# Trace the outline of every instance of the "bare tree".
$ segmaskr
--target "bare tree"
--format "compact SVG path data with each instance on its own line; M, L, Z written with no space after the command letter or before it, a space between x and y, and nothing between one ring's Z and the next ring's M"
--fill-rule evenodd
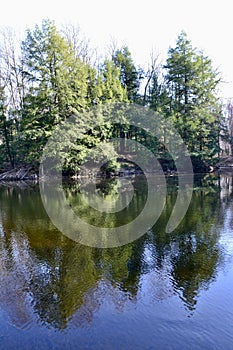
M63 24L61 29L61 33L63 36L69 43L74 51L77 58L79 57L80 59L89 64L93 61L93 57L95 61L95 50L91 48L90 44L90 40L86 38L84 34L82 32L79 25L77 24L70 23L67 23Z
M145 82L143 98L143 104L146 104L146 102L148 94L148 90L152 79L155 73L159 74L159 69L161 64L159 61L159 54L156 54L153 50L150 55L150 61L149 61L147 70L145 74L146 81Z
M126 45L119 45L118 41L115 37L111 36L110 35L110 40L108 45L107 48L107 55L110 56L111 60L114 57L117 51L121 51L122 50L124 46L128 46Z
M23 61L21 55L21 51L18 43L21 41L16 40L17 36L15 32L10 28L2 28L0 31L0 59L1 75L1 79L4 85L5 89L5 93L7 100L8 109L14 110L14 111L18 110L19 111L22 107L25 94L24 74L23 65Z
M226 131L228 137L228 141L230 148L230 152L232 156L233 154L233 100L232 98L228 98L225 105L225 111L224 115L225 117L224 119Z
M1 98L2 107L1 114L1 129L2 141L5 145L6 153L12 168L14 167L15 160L14 143L15 138L20 128L18 128L24 101L25 92L23 61L21 54L20 41L14 30L10 28L6 27L0 29L0 76Z

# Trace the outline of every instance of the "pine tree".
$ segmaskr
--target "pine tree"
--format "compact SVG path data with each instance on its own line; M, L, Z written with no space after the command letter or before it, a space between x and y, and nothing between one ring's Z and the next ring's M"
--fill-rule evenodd
M105 60L103 67L102 67L100 75L102 83L101 82L102 94L101 98L102 102L106 103L122 102L127 101L127 91L126 89L121 82L120 77L120 73L119 68L115 66L113 62L109 60Z
M42 27L36 26L35 31L28 30L26 39L22 44L27 82L28 90L24 100L24 104L22 114L23 116L21 125L23 148L22 153L26 151L29 162L33 159L39 159L43 146L50 135L54 126L62 122L73 113L85 109L88 105L88 65L79 58L76 58L71 46L58 32L53 22L47 20L42 22Z
M220 105L216 93L216 89L219 82L219 77L217 72L213 69L211 60L202 53L193 48L185 33L183 31L178 38L175 48L170 48L168 52L168 57L165 68L167 72L166 77L166 83L169 96L170 114L184 141L188 146L190 152L194 159L208 163L217 153L219 148L219 133Z
M120 80L122 84L122 86L126 88L127 92L128 100L136 102L138 96L139 86L140 84L139 73L134 65L132 57L128 47L123 47L121 50L117 49L114 53L112 57L114 64L119 68L120 72Z

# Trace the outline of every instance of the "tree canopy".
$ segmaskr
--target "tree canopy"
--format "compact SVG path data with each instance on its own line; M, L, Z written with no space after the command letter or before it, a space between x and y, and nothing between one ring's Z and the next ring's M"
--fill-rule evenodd
M194 48L183 31L178 37L175 47L169 48L166 62L155 70L155 61L148 72L136 66L128 47L116 48L110 57L105 57L104 60L93 61L92 56L88 57L88 46L73 28L66 28L60 31L52 21L44 20L40 26L36 25L33 30L27 30L25 38L20 45L20 51L14 48L14 43L7 32L4 32L0 44L0 121L1 155L0 162L2 170L27 165L31 165L38 168L44 146L55 126L60 125L73 113L86 111L92 107L121 102L143 104L172 121L188 147L195 168L199 163L206 167L216 158L220 150L220 137L222 130L222 121L221 104L217 94L217 88L220 80L218 72L213 68L211 60L201 52ZM131 128L123 130L121 125L110 126L106 114L98 131L93 129L89 120L90 129L84 133L82 139L76 141L75 150L66 162L66 171L77 171L88 150L115 135L135 139L143 143L160 157L169 157L165 151L162 140L151 139L144 131Z

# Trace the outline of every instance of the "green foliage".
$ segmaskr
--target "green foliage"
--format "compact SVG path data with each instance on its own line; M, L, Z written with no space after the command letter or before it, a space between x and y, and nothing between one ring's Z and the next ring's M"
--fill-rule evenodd
M87 157L89 152L101 142L106 142L112 137L128 138L140 142L160 157L170 162L170 157L165 147L165 125L160 125L161 139L155 139L139 128L132 127L125 122L123 111L119 111L119 125L111 124L112 103L125 102L142 102L156 112L173 122L189 149L195 166L205 170L219 151L219 139L227 133L222 128L222 121L220 104L215 92L220 78L217 72L213 70L211 60L193 48L185 33L180 33L175 48L169 48L167 62L160 72L154 65L150 71L144 94L140 96L141 90L141 72L135 65L128 47L115 50L110 59L105 59L97 69L85 52L77 51L67 37L62 35L52 21L44 20L41 26L37 26L32 30L27 30L25 39L21 44L22 56L9 70L0 91L0 143L1 154L0 163L6 168L28 164L38 167L45 144L56 126L61 126L73 113L80 115L94 107L101 107L84 120L80 117L77 136L72 145L68 142L69 134L67 130L67 140L62 140L63 147L57 146L64 158L64 171L77 173L83 160ZM117 168L116 155L109 148L108 167ZM11 75L21 79L15 79L9 93L5 85ZM124 142L120 142L120 153L124 154ZM70 152L63 152L68 143ZM0 56L0 62L4 59Z
M27 78L27 84L29 88L25 97L22 113L21 130L21 134L22 148L25 153L25 161L31 162L35 157L36 152L38 162L44 145L55 125L59 124L72 114L74 111L85 109L88 104L87 94L88 78L88 68L86 64L76 57L70 45L61 36L53 23L47 20L42 22L42 28L36 27L33 32L28 31L26 39L22 44L25 66L25 74Z
M123 47L120 51L119 49L115 51L112 58L115 65L119 68L120 72L120 79L121 83L127 90L127 95L129 100L132 101L136 102L138 94L139 86L140 86L139 73L136 68L133 62L130 51L129 51L128 47Z
M215 156L219 149L220 119L221 115L219 99L216 96L216 88L219 82L219 73L213 70L211 60L193 48L185 33L183 31L179 36L175 48L169 49L167 62L165 68L167 72L166 77L166 83L169 96L170 115L174 123L188 147L191 155L203 161L209 162Z
M118 68L110 61L105 62L99 76L96 70L78 57L76 57L75 53L70 45L58 32L55 26L52 22L47 20L42 22L42 28L36 27L33 32L28 31L26 39L22 45L23 49L27 82L30 86L24 100L22 115L20 139L22 159L26 162L32 163L34 161L39 162L43 148L47 140L55 126L60 124L73 114L77 112L81 112L92 106L107 102L126 101L127 97L126 90L121 84L119 77L120 74ZM101 140L105 139L104 133L108 127L103 124L103 130L92 130L91 125L87 120L84 128L88 130L74 146L73 149L67 157L64 164L64 168L77 171L78 165L87 154L87 150L96 145Z
M109 102L122 102L127 101L127 92L126 88L124 88L120 80L120 73L119 69L115 66L113 62L109 60L106 60L101 71L101 82L102 92L101 101L106 103Z

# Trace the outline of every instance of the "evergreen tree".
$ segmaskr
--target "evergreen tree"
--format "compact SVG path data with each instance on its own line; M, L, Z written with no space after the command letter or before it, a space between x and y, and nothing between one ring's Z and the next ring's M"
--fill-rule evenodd
M28 31L26 39L23 43L23 48L25 67L25 73L27 80L28 91L24 99L23 114L21 125L21 158L27 162L38 164L45 144L55 126L65 121L67 117L74 113L79 113L92 106L115 102L127 101L127 92L120 80L120 71L110 59L105 61L102 68L98 74L95 68L83 61L77 56L69 43L60 34L53 23L47 20L42 23L41 28L37 26L34 31ZM112 133L110 125L107 121L107 115L104 117L97 113L98 123L92 123L90 119L84 122L80 120L80 132L86 122L85 131L78 134L82 139L77 139L77 143L73 145L73 148L64 163L66 170L72 169L76 172L83 158L85 158L89 150L99 143L111 137ZM98 128L92 126L98 124Z
M23 117L21 125L23 148L24 153L26 148L29 161L38 160L45 142L50 135L53 127L63 121L74 112L84 110L88 105L88 65L77 58L69 44L58 32L53 22L47 20L42 23L41 29L37 25L33 32L28 30L26 39L22 44L25 66L25 74L27 78L28 91L24 100L23 113Z
M120 80L122 84L122 86L126 88L127 92L128 100L136 102L138 94L140 82L139 75L139 73L134 65L132 57L128 47L123 47L121 50L119 49L115 51L112 58L115 65L119 68L120 72Z
M219 82L218 73L213 69L211 60L200 52L193 48L185 33L183 31L178 38L175 48L170 48L168 52L168 57L165 68L167 72L166 77L166 83L170 101L169 100L170 114L184 141L188 146L190 152L194 159L208 163L213 156L218 152L219 146L220 106L218 98L216 96L216 89Z
M169 49L166 63L160 75L156 57L152 58L151 67L145 75L147 79L143 92L140 96L140 70L135 67L130 51L127 47L115 50L110 60L105 60L99 70L91 64L92 60L88 58L87 46L80 42L77 31L61 34L51 20L44 20L40 26L26 32L26 37L22 44L22 56L16 55L13 41L4 36L0 43L0 76L2 83L0 89L0 112L1 162L12 167L27 164L38 166L44 146L55 127L65 122L68 117L77 112L80 117L79 132L72 151L65 161L65 167L75 171L90 150L100 142L106 141L112 137L131 138L141 142L161 157L169 157L165 148L165 125L161 125L161 140L152 139L144 130L124 124L124 117L118 125L111 125L111 103L120 102L138 102L148 106L155 111L172 120L188 147L194 162L208 165L219 151L219 140L222 135L221 106L215 93L219 80L218 73L213 69L211 60L202 53L193 48L184 31L179 35L175 47ZM80 113L94 106L98 108L83 121ZM112 157L114 152L110 150Z
M102 90L102 94L101 98L102 102L112 102L110 103L118 102L122 102L127 101L127 89L123 85L120 78L120 73L119 69L115 66L113 62L109 60L105 60L104 64L101 70L101 74L100 75L102 83L101 86Z

